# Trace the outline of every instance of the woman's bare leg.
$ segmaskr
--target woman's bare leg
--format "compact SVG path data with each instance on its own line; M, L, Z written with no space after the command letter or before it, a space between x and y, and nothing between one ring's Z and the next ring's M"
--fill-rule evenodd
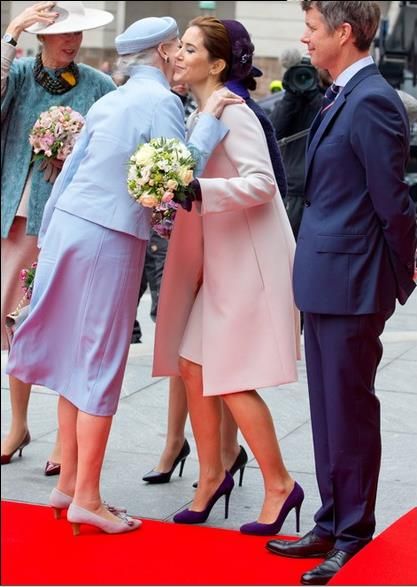
M78 408L64 397L60 396L58 402L58 419L59 431L61 439L61 455L62 457L61 470L57 485L59 490L68 495L73 496L75 489L77 474L78 448L77 441L77 426Z
M1 454L11 454L22 442L28 430L27 415L28 411L28 407L31 389L31 384L27 384L12 376L9 376L10 397L11 411L11 422L10 429L7 435L1 443Z
M260 467L264 480L265 496L261 512L258 518L258 522L270 524L275 521L284 502L294 487L294 482L287 470L283 461L272 418L268 407L256 391L245 391L222 396L254 455Z
M32 384L25 383L12 376L9 376L10 398L12 419L9 432L1 444L1 454L11 454L22 441L28 429L28 408ZM61 463L60 451L59 432L58 432L53 450L49 460L55 463Z
M227 470L231 468L239 454L240 450L240 446L238 442L238 427L226 403L222 401L222 411L221 434L222 459Z
M187 397L185 387L181 376L170 377L169 387L168 422L166 443L158 464L154 469L156 472L168 472L171 468L176 457L183 446L185 439L184 429L188 413ZM226 469L230 469L239 454L240 448L238 441L238 428L227 406L223 403L222 410L223 410L221 439L222 447L222 456Z
M62 458L61 455L61 448L60 435L59 428L58 428L55 441L55 444L50 455L48 460L51 462L56 463L61 463Z
M77 475L74 496L74 503L79 506L112 521L117 521L117 517L110 513L107 508L103 505L100 493L100 480L103 462L108 439L112 422L112 416L97 416L88 414L79 410L76 424L78 452Z
M158 472L167 472L171 469L175 459L183 447L185 438L184 430L188 412L186 390L182 378L178 376L172 376L169 381L169 394L168 413L167 434L165 447L162 453L158 464L154 470Z
M209 500L224 479L225 473L225 468L221 458L221 435L220 431L221 421L221 399L217 397L203 397L202 388L202 366L180 357L180 369L187 393L188 407L199 459L200 471L197 489L190 509L197 511L204 510Z

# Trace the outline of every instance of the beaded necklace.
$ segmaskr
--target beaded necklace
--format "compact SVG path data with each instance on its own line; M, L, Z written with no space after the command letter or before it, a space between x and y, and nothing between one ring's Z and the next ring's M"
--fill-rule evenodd
M42 86L47 91L52 94L62 94L67 92L77 84L79 79L79 68L73 61L65 68L56 69L55 72L57 76L56 78L52 76L45 70L42 62L41 53L39 53L36 57L33 71L36 82Z

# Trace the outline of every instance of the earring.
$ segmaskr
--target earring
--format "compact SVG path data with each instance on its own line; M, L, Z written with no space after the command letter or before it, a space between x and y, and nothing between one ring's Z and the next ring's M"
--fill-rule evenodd
M166 56L165 61L166 64L169 64L170 62L169 56Z

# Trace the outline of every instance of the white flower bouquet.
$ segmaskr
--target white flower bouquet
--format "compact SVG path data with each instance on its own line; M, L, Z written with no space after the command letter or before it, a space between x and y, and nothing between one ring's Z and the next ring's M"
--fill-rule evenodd
M193 170L196 164L195 160L190 151L177 139L156 138L147 143L140 145L130 158L127 183L129 193L137 202L143 206L152 208L151 226L162 237L169 239L178 207L186 202L190 188L188 187L193 179Z
M67 156L72 152L75 142L78 137L85 122L84 117L79 113L68 106L52 106L46 111L41 113L35 123L29 136L29 140L34 152L34 160L42 160L40 169L45 171L44 176L47 181L54 182Z

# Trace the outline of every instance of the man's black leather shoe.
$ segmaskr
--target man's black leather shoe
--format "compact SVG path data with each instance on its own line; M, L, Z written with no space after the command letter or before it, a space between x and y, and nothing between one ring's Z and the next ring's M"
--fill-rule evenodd
M271 552L283 556L295 558L313 558L326 556L328 552L332 550L334 546L334 540L322 538L310 531L305 536L300 539L295 541L273 540L269 541L266 545L266 548Z
M334 549L328 553L326 560L311 570L302 575L301 580L301 585L326 585L330 580L340 569L347 561L351 559L354 555L338 549Z

